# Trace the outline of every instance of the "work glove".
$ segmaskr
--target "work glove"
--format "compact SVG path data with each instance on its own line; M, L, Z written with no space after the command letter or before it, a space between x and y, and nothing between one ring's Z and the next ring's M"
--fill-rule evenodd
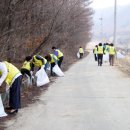
M33 71L30 71L31 77L33 75Z

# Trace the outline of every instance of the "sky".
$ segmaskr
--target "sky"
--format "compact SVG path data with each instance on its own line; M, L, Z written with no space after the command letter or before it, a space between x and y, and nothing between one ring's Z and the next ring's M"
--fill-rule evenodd
M91 0L93 1L92 6L93 8L98 9L102 8L113 7L114 5L115 0ZM122 6L125 5L130 4L130 0L117 0L117 4L118 6Z
M92 7L95 11L94 18L93 34L93 40L101 39L101 28L103 31L102 36L107 38L108 40L109 38L111 42L113 38L113 25L114 27L113 23L114 19L113 21L114 15L113 17L114 13L114 6L115 0L92 0L93 2ZM126 18L130 15L125 15L125 10L129 11L129 10L124 8L128 7L125 5L130 5L130 0L117 0L117 18L122 21L121 22L117 21L117 30L118 38L123 39L123 35L125 40L129 38L126 38L126 34L127 35L129 31L127 33L126 31L127 27L129 29L130 26L128 26L130 21L127 21L130 19ZM101 21L99 19L101 17L103 18L102 25L102 29L101 26ZM123 20L121 20L120 15L122 18L124 14L125 16ZM108 8L111 7L113 8ZM110 19L112 20L109 20ZM103 38L102 39L103 41Z

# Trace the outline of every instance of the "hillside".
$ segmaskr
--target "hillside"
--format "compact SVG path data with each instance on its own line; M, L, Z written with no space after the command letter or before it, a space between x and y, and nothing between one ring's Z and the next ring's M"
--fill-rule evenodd
M75 55L79 46L85 47L87 42L91 39L90 34L92 20L91 16L93 12L89 6L89 0L86 2L82 0L55 0L57 1L51 0L27 0L29 1L21 0L1 0L0 5L0 46L1 50L0 53L1 59L6 60L13 62L21 62L28 55L33 55L38 53L44 56L48 53L52 51L51 48L53 46L60 48L68 58L74 58Z

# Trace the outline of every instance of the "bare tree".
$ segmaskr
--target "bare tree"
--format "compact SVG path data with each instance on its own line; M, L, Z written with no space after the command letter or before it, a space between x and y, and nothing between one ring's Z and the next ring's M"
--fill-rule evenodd
M40 52L46 54L50 50L51 46L56 46L64 49L64 52L69 54L73 56L78 46L85 46L90 39L91 34L92 18L93 10L89 6L92 2L89 0L35 0L1 0L0 3L0 45L1 49L0 54L3 59L11 60L13 62L18 62L23 60L26 55L33 55ZM73 51L69 52L73 47Z

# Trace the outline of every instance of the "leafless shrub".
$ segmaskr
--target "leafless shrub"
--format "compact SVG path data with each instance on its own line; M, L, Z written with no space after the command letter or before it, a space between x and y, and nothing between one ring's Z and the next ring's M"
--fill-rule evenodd
M5 59L10 60L13 62L18 62L22 60L27 55L31 55L35 54L39 52L45 54L50 50L53 45L63 49L66 54L73 56L77 50L80 45L84 47L91 37L91 33L90 32L92 24L92 19L93 9L89 8L90 0L1 0L0 3L0 47L1 49L0 54L1 58L5 60Z

